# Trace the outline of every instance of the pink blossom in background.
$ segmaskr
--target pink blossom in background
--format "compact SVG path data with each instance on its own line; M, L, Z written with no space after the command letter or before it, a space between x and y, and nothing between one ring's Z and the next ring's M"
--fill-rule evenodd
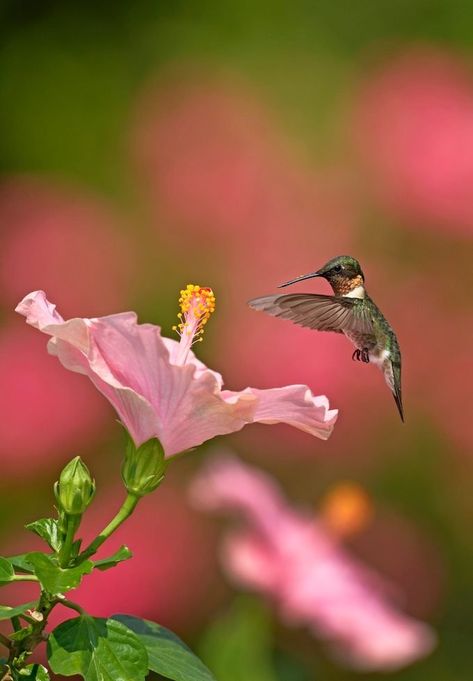
M225 81L204 73L198 74L194 73L172 74L169 81L151 85L143 95L137 113L132 144L155 216L156 226L162 238L163 211L172 228L166 235L166 239L188 240L190 234L204 241L203 256L219 247L219 275L230 273L225 283L234 288L244 279L284 276L283 266L300 256L302 242L305 252L312 247L316 256L327 259L335 252L349 250L353 225L352 205L346 190L327 170L317 173L276 124L266 106L230 74Z
M204 79L184 79L180 82L153 87L144 93L137 115L133 145L138 162L150 185L152 200L158 194L168 211L187 223L193 224L204 233L229 232L234 229L248 231L253 208L261 201L260 190L269 167L275 163L272 135L266 118L260 106L240 93L238 88L227 87Z
M0 220L3 230L1 243L0 268L1 296L9 306L31 289L47 288L64 309L81 313L90 310L95 314L100 314L111 308L122 306L127 299L132 271L132 258L129 244L112 212L98 201L74 191L31 178L14 178L0 185Z
M350 556L324 528L322 524L303 512L288 506L274 482L264 473L243 464L235 459L220 456L212 462L193 483L191 494L196 504L207 510L231 510L244 520L244 528L231 532L224 545L223 557L226 570L238 584L260 591L274 600L286 622L295 625L303 624L328 643L336 655L355 668L366 671L398 669L429 653L435 644L435 635L428 626L401 612L389 598L390 587L375 573Z
M92 387L76 376L68 375L45 353L43 341L25 332L24 326L11 325L0 330L0 372L2 377L0 433L2 474L5 479L36 475L74 453L88 442L91 437L98 436L109 417L109 411Z
M148 324L138 325L135 313L129 312L91 319L74 318L65 322L42 291L31 293L17 306L17 311L26 317L28 323L51 336L48 346L49 352L57 356L66 368L87 375L100 392L110 401L137 445L153 437L159 438L168 457L198 445L215 436L240 430L247 423L286 423L325 440L331 434L337 415L337 410L330 410L326 396L316 396L303 384L263 390L248 388L240 392L224 390L222 377L199 361L190 348L203 331L203 326L216 305L211 289L190 285L181 294L182 321L180 325L181 342L161 337L159 327Z
M448 277L450 263L446 263L441 278L433 280L428 276L418 273L397 283L396 297L393 301L393 318L397 318L396 327L403 352L404 391L410 402L409 410L417 421L419 415L430 420L437 433L442 432L454 446L468 455L473 451L473 430L468 419L463 418L466 413L473 413L473 392L470 381L464 379L473 372L473 362L470 349L470 340L473 336L473 321L461 299L461 292L456 288L455 273ZM452 342L452 329L455 330L456 351L439 362L439 348L449 348ZM435 342L426 342L426 339L435 339ZM417 324L411 324L414 317Z
M390 209L395 209L417 226L434 225L458 234L471 235L473 231L473 205L471 201L471 187L473 183L473 75L461 58L439 50L418 47L406 52L386 63L362 85L359 96L359 104L355 123L357 140L361 153L372 170L373 181L389 204Z

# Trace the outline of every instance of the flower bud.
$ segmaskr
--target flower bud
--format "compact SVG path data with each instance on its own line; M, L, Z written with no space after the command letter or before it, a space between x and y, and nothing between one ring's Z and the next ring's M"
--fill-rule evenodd
M54 486L54 490L59 510L69 515L82 515L91 502L95 493L95 483L90 474L88 469L79 456L77 456L67 464L61 473L59 479Z
M161 444L157 438L153 438L144 443L137 448L129 436L125 454L125 459L122 466L122 478L129 493L139 496L143 496L151 492L158 487L164 478L167 464L165 460L164 451Z

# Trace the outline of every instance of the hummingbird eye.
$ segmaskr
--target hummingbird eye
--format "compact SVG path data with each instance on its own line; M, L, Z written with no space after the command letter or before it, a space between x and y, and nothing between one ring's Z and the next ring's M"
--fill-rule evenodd
M337 273L341 272L342 271L342 267L341 265L337 265L333 267L333 271Z

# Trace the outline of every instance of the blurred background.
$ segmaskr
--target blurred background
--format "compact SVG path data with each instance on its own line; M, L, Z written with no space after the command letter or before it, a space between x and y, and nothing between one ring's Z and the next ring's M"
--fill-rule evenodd
M46 353L46 340L12 312L28 291L43 288L64 317L101 315L131 309L172 336L179 288L190 282L214 288L218 306L197 353L235 389L305 383L341 411L332 438L325 443L283 426L252 426L224 440L224 446L278 478L290 502L323 517L344 496L333 492L348 481L364 492L371 511L344 536L351 553L397 585L406 612L433 625L440 640L433 655L387 677L395 681L471 681L473 670L473 510L472 343L473 227L473 66L471 4L463 0L360 0L355 4L339 0L158 2L151 0L109 3L5 0L0 7L0 332L1 414L0 531L4 556L34 547L34 537L17 533L22 524L52 511L52 483L70 457L80 453L94 473L99 489L84 533L100 529L121 502L119 466L124 442L113 411L84 377L69 373ZM227 522L190 506L186 489L217 441L172 463L165 486L148 498L114 542L131 546L135 559L90 581L76 596L95 616L131 611L175 629L225 681L341 681L386 678L385 674L360 674L330 658L326 648L303 629L284 624L271 604L232 588L217 558ZM314 333L249 310L247 299L276 291L276 284L314 269L341 252L361 260L369 291L397 331L403 354L404 426L379 372L351 360L352 348L342 336ZM316 280L294 290L328 292L328 283ZM7 604L28 600L23 590L4 592Z

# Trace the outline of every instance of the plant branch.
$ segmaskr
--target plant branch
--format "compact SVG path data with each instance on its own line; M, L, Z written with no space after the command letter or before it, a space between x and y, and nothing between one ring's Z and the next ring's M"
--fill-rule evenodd
M0 643L1 643L9 649L11 648L12 642L8 637L1 633L0 634Z
M22 658L22 653L27 652L32 652L37 645L43 640L43 632L47 624L47 620L50 613L59 600L43 591L39 599L36 611L43 616L30 625L31 629L30 633L23 639L19 641L12 641L11 643L8 664L12 669L20 669L24 666L25 662Z
M81 615L85 615L86 613L84 609L79 605L75 603L74 602L64 598L65 599L60 599L58 602L66 607L74 610L80 614Z
M67 524L66 537L63 545L60 550L58 558L60 567L65 568L69 562L72 545L74 541L74 537L81 521L81 515L67 515Z
M82 562L94 554L95 554L98 549L133 512L135 509L141 497L132 493L128 493L126 499L118 512L112 520L80 555L79 558L78 563Z

